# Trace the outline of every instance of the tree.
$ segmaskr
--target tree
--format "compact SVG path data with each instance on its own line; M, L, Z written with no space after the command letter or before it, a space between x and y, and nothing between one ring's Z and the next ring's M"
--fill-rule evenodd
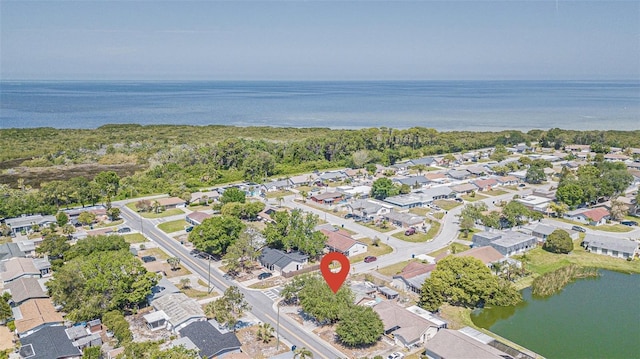
M556 196L557 200L567 205L572 208L574 208L584 202L584 194L583 187L577 183L568 181L560 184L556 192Z
M220 199L220 200L223 205L232 202L236 202L245 203L246 199L246 195L245 192L235 187L232 187L225 189Z
M294 351L294 355L293 358L296 359L309 359L313 358L313 354L310 350L305 347L300 347L302 348L298 348Z
M561 229L556 229L550 234L543 245L543 249L547 251L552 253L556 253L567 254L573 250L573 243L571 239L569 234L565 231Z
M229 273L236 273L242 270L246 270L253 267L250 265L257 259L260 253L260 246L256 239L257 234L253 235L245 231L241 233L238 239L228 247L227 251L223 258L224 263Z
M114 221L119 219L121 211L120 208L116 207L112 207L106 211L111 221Z
M611 218L618 221L624 218L624 216L628 214L628 209L626 205L618 199L616 199L611 201L611 211L610 209Z
M229 217L240 218L242 217L244 205L242 203L238 202L230 202L223 205L222 206L220 212L223 216Z
M459 257L449 256L441 260L436 268L432 273L430 278L426 279L422 287L422 292L420 300L420 306L431 311L437 310L444 301L452 305L471 308L489 305L505 306L515 304L521 301L521 295L510 283L493 275L490 269L479 260L472 257Z
M342 286L335 295L326 283L321 277L315 275L306 277L304 284L298 295L301 307L307 313L320 322L325 322L334 323L339 320L343 312L353 303L354 295L348 286Z
M373 182L371 192L371 196L377 199L382 200L388 197L396 195L399 193L399 190L393 183L390 178L379 178Z
M508 152L505 147L504 145L500 144L496 145L494 150L490 156L491 159L498 162L502 161L507 158L508 154Z
M526 173L525 180L528 183L535 184L539 184L543 182L546 178L546 176L543 168L539 166L533 166L533 165L528 168Z
M275 167L275 163L274 156L268 152L264 151L253 151L243 160L244 175L245 179L256 181L267 177L272 174Z
M136 202L135 206L138 212L150 212L152 208L152 204L151 201L147 200L140 200Z
M311 213L305 213L299 209L295 209L289 213L285 211L276 212L271 215L275 223L269 223L265 229L264 233L268 245L288 251L296 249L307 254L312 257L318 257L322 252L326 242L326 236L315 229L318 222L318 216Z
M562 218L565 213L568 212L569 208L568 208L567 204L561 202L555 203L557 202L554 202L550 203L549 208L555 213L556 217L561 218Z
M115 310L107 312L102 315L102 321L105 326L112 332L113 332L120 345L123 345L129 342L133 339L133 336L128 323L121 312Z
M8 292L4 292L0 298L0 322L4 323L9 319L13 317L13 313L10 304L9 306L9 301L11 298L11 294Z
M125 351L116 358L122 359L196 359L200 358L197 350L193 349L187 349L184 345L169 347L171 348L161 349L162 340L160 341L129 342L124 345Z
M251 307L244 298L244 294L235 286L229 286L222 297L210 303L205 306L205 313L210 316L216 319L219 323L227 325L228 328L233 328L235 331L235 326L239 318L242 317L245 311L250 311Z
M53 268L56 269L63 264L64 254L69 250L71 246L67 241L66 237L53 234L51 235L45 236L43 240L40 245L36 249L36 253L41 254L45 254L49 256Z
M271 339L273 336L274 328L268 323L263 323L258 326L257 334L257 338L263 342L264 343L269 343Z
M66 213L65 213L61 211L56 215L56 220L59 227L63 227L69 222L69 218Z
M357 150L359 151L355 151L352 155L352 161L354 165L354 168L360 168L368 162L370 158L369 155L369 151L365 150Z
M417 170L418 175L420 175L425 171L427 170L427 166L423 164L419 164L412 166L412 170L413 168L416 172Z
M82 212L78 217L78 222L84 225L88 225L93 224L96 218L95 214L91 212Z
M190 284L191 282L189 278L181 278L179 282L180 286L182 289L186 289L190 288Z
M351 305L348 310L344 311L336 329L336 333L339 337L341 342L352 347L356 346L369 345L377 342L384 332L384 326L379 316L372 308L360 306Z
M103 196L112 197L116 195L118 191L120 183L120 179L116 172L112 171L103 171L96 176L93 181L97 184L101 191Z
M222 216L206 219L198 226L193 229L189 234L189 241L193 243L196 249L210 254L223 255L226 253L228 247L236 241L245 228L245 226L238 218Z
M467 238L471 229L475 228L475 222L473 218L467 216L462 218L460 222L460 227L464 232L464 237Z
M167 259L167 262L170 266L172 271L174 271L178 269L181 261L179 257L171 257Z

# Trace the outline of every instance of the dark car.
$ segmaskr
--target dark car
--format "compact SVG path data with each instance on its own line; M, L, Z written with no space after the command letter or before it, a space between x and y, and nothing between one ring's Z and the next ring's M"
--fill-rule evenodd
M262 272L264 273L260 273L257 278L260 280L263 280L268 278L272 276L272 273L266 272Z
M416 232L415 228L411 227L412 228L407 229L404 234L406 235L404 236L409 236L415 234Z
M344 218L346 219L353 218L354 216L353 214L349 213L345 215Z
M625 220L627 221L623 221L619 222L623 225L630 226L636 226L639 224L635 221Z
M143 256L142 258L141 256L141 260L145 263L147 263L151 262L156 261L156 258L153 256Z
M368 256L364 258L364 262L367 263L373 262L377 260L378 259L374 256Z
M455 201L462 203L465 201L461 198L455 198Z
M572 230L580 232L586 232L586 229L582 227L578 226L574 226L573 225Z
M190 226L185 229L185 230L187 233L192 231L194 228L193 226Z
M123 228L119 228L117 232L120 233L129 233L131 232L131 228L127 227L121 227Z
M198 256L200 253L200 251L196 249L192 249L189 254L193 256Z

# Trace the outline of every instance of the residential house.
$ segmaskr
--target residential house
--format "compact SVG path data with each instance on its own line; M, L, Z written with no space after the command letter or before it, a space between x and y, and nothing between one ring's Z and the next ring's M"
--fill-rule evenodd
M170 294L179 293L180 291L173 283L163 276L151 290L151 294L147 296L147 302L150 303L155 300L165 295Z
M465 168L472 176L478 177L485 176L494 172L489 168L484 166L469 166Z
M300 252L295 251L289 253L276 249L265 247L262 252L259 258L260 264L269 270L284 273L295 271L302 269L308 262L308 256Z
M468 178L472 175L471 174L470 172L464 169L460 170L453 169L448 171L447 170L447 175L451 178L457 180L463 180Z
M194 211L185 216L185 221L188 223L194 226L200 225L203 221L212 217L212 215L204 212Z
M431 182L441 183L445 183L449 181L448 176L447 178L446 173L438 172L431 172L426 174L425 173L424 177Z
M181 329L194 322L201 321L205 321L206 317L199 303L188 297L183 293L171 293L162 296L152 301L152 305L156 311L162 311L166 316L166 325L167 329L177 333ZM153 319L158 319L154 317Z
M346 205L347 208L352 214L361 218L373 219L374 218L382 215L389 212L392 207L391 205L372 200L356 200Z
M37 225L37 226L41 228L53 223L58 223L55 217L51 215L41 215L37 214L39 215L23 216L14 218L4 219L5 224L9 226L13 235L23 232L31 232L33 227Z
M344 180L348 178L347 174L342 171L329 171L321 174L320 175L318 179L323 182L336 182Z
M426 185L430 182L425 176L420 175L418 176L412 176L401 178L394 178L392 181L400 185L407 185L413 188L419 188Z
M261 192L265 194L270 192L274 192L278 191L289 190L292 186L292 182L288 179L281 179L283 180L272 181L264 183L261 186Z
M398 227L417 227L424 226L425 217L420 216L409 213L403 213L392 211L388 212L390 213L383 214L383 218Z
M553 200L557 199L556 198L556 190L547 190L537 188L533 190L532 195L534 196L541 197Z
M24 241L20 241L16 242L17 245L19 250L23 252L25 257L34 257L36 254L35 250L38 245L43 241L41 240L22 240ZM0 249L0 256L2 256L2 249Z
M40 276L43 277L51 273L51 264L46 255L44 258L33 258L33 263L36 269L40 271Z
M441 186L431 188L423 189L406 194L388 197L384 201L402 209L407 209L417 207L422 207L430 205L436 200L453 198L456 195L450 187Z
M592 234L587 234L582 243L586 250L593 253L608 255L617 258L621 258L625 259L632 258L640 253L639 250L639 245L638 241Z
M269 223L274 223L273 214L280 211L284 211L287 209L277 209L267 205L264 210L258 213L257 217L264 222Z
M496 187L498 184L497 180L493 178L490 178L486 179L479 179L472 182L478 189L480 191L489 191Z
M599 207L590 209L584 208L570 211L565 214L565 218L566 218L583 223L592 225L597 226L605 224L610 217L610 213L606 208L602 207Z
M578 145L574 144L572 145L568 145L563 148L567 151L574 152L586 152L586 153L590 152L590 145Z
M306 174L295 176L290 177L289 179L293 187L306 186L308 186L312 184L316 181L317 177L318 176L312 173L313 174Z
M412 159L407 162L407 166L411 167L419 165L430 166L438 165L439 164L437 159L433 157L421 157L423 158Z
M403 268L399 274L393 276L392 282L393 286L407 292L409 291L420 294L424 282L430 275L437 265L433 264L424 264L420 262L410 262Z
M318 203L330 205L337 203L343 200L344 198L344 194L336 191L337 192L325 192L313 195L310 199L315 202Z
M160 198L156 199L156 200L160 206L161 207L165 210L171 209L174 208L182 208L186 207L186 201L182 199L175 197L169 197L165 198Z
M34 260L31 258L25 258L15 257L0 263L0 278L5 284L14 280L25 277L26 278L41 278L41 272L34 264Z
M0 261L4 261L16 257L26 257L25 252L20 249L20 244L10 242L0 245Z
M472 247L477 247L490 246L494 248L504 256L510 256L528 251L536 247L537 239L533 236L514 231L495 231L493 232L482 232L474 233L472 240Z
M495 177L496 181L497 181L498 185L505 186L517 185L520 181L517 177L509 175L505 176L499 176Z
M527 170L520 170L522 171L517 171L509 172L508 175L515 177L522 181L524 181L526 178Z
M360 305L371 306L375 304L377 296L376 297L377 288L374 284L369 282L359 283L351 282L350 286L351 290L354 294L354 305Z
M373 306L373 309L379 316L383 323L384 331L384 335L392 335L394 342L407 348L412 348L423 344L435 336L439 329L439 325L432 322L404 308L392 301L383 301Z
M473 336L467 335L460 331L448 329L442 329L435 334L432 339L426 342L425 347L427 357L433 359L463 358L486 359L512 359L521 358L512 356L488 344L492 343L496 340L484 334Z
M522 204L529 209L532 210L543 213L548 213L550 204L553 200L545 197L541 197L533 195L529 195L519 198L517 198L516 201Z
M91 332L88 326L86 325L76 325L69 328L65 329L67 336L72 341L72 345L80 350L89 347L98 346L98 347L102 345L102 340L101 336L99 332Z
M21 337L20 340L21 345L18 352L21 358L26 359L78 359L82 357L82 352L77 347L73 345L72 341L66 334L64 326L53 326L46 327L28 336Z
M390 300L395 299L399 297L399 293L396 291L392 289L385 286L379 286L377 289L379 293L387 299Z
M340 230L333 230L321 229L320 232L327 236L327 240L325 244L326 248L331 252L338 252L348 257L354 256L361 254L366 253L368 249L367 245L352 238L348 232Z
M506 258L494 248L490 246L483 246L481 247L475 247L465 251L454 254L455 257L472 257L479 260L488 267L490 267L492 263L501 262Z
M545 242L548 237L551 233L560 228L543 224L538 224L531 229L531 234L539 239L538 242ZM561 229L568 233L571 239L574 240L579 238L579 232L572 230Z
M341 186L337 187L337 190L345 194L345 198L354 198L364 199L368 198L371 191L371 186L362 185L360 186Z
M63 321L62 315L56 311L50 299L48 298L38 298L25 301L19 306L13 308L13 313L15 320L16 332L20 337L27 336L35 332L44 327L49 326L61 325Z
M622 161L623 162L629 160L630 158L629 156L619 153L610 153L604 155L604 160L610 162Z
M48 298L48 295L42 282L35 278L19 278L4 285L4 289L10 293L11 295L12 306L18 306L31 299L44 298Z
M229 354L241 352L241 344L234 332L228 332L223 334L208 321L201 321L192 323L179 330L180 337L187 338L198 348L200 358L222 358Z
M451 190L460 195L462 195L469 194L478 190L478 187L472 183L467 183L458 185L451 187Z
M216 190L207 191L203 192L199 191L191 194L190 203L196 203L206 205L210 203L217 202L220 197L220 193Z

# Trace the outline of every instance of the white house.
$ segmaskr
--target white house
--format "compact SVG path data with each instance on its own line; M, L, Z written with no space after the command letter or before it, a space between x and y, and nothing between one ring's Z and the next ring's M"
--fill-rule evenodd
M352 238L348 232L340 230L333 230L321 229L320 232L327 236L327 240L325 245L329 251L341 253L348 257L354 256L359 254L366 253L368 249L367 245Z
M587 234L584 239L582 244L587 251L598 254L602 254L624 259L631 258L639 254L639 244L637 241L593 234Z

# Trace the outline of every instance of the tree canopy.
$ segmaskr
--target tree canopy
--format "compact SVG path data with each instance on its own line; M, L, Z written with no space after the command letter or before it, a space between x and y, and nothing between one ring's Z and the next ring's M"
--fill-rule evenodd
M571 239L569 234L564 230L560 229L556 229L548 236L543 246L543 249L552 253L558 253L567 254L573 250L573 243Z
M275 223L269 223L265 229L264 233L268 245L272 247L287 250L296 249L313 257L317 257L322 253L326 240L326 236L320 232L315 230L318 220L318 216L311 213L305 213L299 209L295 209L290 212L284 211L275 212L271 216Z
M391 179L384 177L378 179L373 182L371 192L371 196L377 199L383 200L388 197L397 195L401 189L399 187L394 185Z
M189 234L189 239L198 250L211 254L219 255L223 255L227 252L227 248L235 242L246 227L238 218L223 216L209 218L204 220L201 225L194 228Z
M348 346L358 346L374 344L382 335L384 331L384 326L379 316L372 308L363 306L351 305L344 311L336 328L336 333L340 339L340 341Z

